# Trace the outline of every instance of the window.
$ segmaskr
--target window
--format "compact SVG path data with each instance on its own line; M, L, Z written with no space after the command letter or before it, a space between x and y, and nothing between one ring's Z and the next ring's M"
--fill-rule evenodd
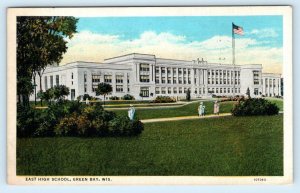
M107 83L112 83L112 75L104 75L104 82Z
M116 75L116 83L123 83L123 75Z
M59 86L59 75L56 75L56 86Z
M230 93L230 88L227 89L228 93Z
M176 84L177 82L176 77L173 77L173 84Z
M72 72L71 77L72 80L74 77Z
M50 76L50 88L53 88L53 76Z
M182 73L182 69L180 68L178 68L178 74L181 75Z
M168 77L168 81L167 79L168 84L171 84L171 77Z
M220 89L220 93L222 93L223 89L221 87Z
M173 89L173 93L176 94L177 94L177 88L175 86Z
M224 93L226 93L226 88L224 88Z
M165 77L161 77L163 78L161 80L163 84L166 82Z
M166 88L164 87L161 88L161 93L164 94L166 94Z
M116 92L123 92L123 85L116 85Z
M155 94L160 94L160 89L161 88L157 87L155 89Z
M183 88L179 87L179 93L182 93L182 89Z
M258 88L254 88L254 95L258 95Z
M149 97L149 87L141 87L140 89L140 93L142 97Z
M168 94L171 94L171 87L168 87Z
M87 74L88 73L84 72L84 82L87 82Z
M45 90L49 89L48 88L48 85L47 76L45 76L44 79L45 86Z
M99 83L100 81L100 75L97 75L93 74L92 77L92 83Z
M179 81L178 79L179 84L182 84L182 77L179 77Z
M171 68L167 68L167 73L170 74L171 74Z
M162 74L166 73L165 72L165 67L162 67L161 70Z
M176 75L176 68L173 68L173 74Z
M150 69L149 64L141 63L140 66L140 71L146 72L150 71Z
M184 93L187 93L187 88L184 88Z
M210 78L208 78L208 84L210 84Z
M150 75L140 75L140 82L149 82L150 81L149 76Z
M98 85L92 85L92 91L95 92L98 87Z
M219 89L217 87L216 89L216 93L219 93Z
M194 93L197 94L197 89L195 89Z
M84 91L86 94L87 90L87 85L84 85Z
M159 71L159 67L155 67L155 73L157 73L158 75Z
M155 83L159 83L159 77L155 77Z
M253 72L253 77L254 85L258 85L259 83L259 71L255 70Z
M186 75L186 69L184 67L183 72L183 74Z

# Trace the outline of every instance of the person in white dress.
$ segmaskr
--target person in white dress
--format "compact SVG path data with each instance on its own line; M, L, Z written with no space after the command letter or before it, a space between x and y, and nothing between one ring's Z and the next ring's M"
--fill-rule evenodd
M215 101L214 106L214 113L215 115L219 115L219 105L218 101Z
M201 103L200 101L200 105L198 107L198 111L199 117L202 116L204 116L205 112L205 106L202 101Z
M130 104L130 108L128 110L128 116L130 120L133 120L134 118L135 113L135 109L132 104L131 106Z

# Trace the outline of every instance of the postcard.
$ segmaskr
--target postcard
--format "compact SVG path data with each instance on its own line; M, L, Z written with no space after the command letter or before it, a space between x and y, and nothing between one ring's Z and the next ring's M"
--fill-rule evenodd
M293 145L292 36L292 8L288 6L220 6L216 7L113 7L41 8L8 8L7 13L7 153L8 183L18 185L180 185L256 184L293 184Z

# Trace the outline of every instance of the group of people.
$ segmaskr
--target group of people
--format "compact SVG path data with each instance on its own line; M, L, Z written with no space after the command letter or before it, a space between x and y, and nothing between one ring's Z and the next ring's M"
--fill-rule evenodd
M198 115L200 116L204 116L205 114L205 106L202 101L201 103L200 101L200 105L198 107ZM214 113L215 115L219 115L219 112L220 106L218 101L215 101L214 104Z

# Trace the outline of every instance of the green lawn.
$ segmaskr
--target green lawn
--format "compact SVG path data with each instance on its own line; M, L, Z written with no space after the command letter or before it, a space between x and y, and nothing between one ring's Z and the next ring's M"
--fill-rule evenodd
M141 119L161 118L172 117L183 116L187 116L198 115L197 108L198 110L199 102L194 102L180 107L166 108L146 109L136 109L136 115ZM220 103L220 113L230 112L235 102L229 101L231 102L224 102ZM206 107L206 114L212 114L213 112L213 101L207 101L203 103ZM124 110L113 110L115 113L127 115L127 111L126 109ZM110 109L105 109L108 110Z
M276 116L238 117L229 117L169 122L151 123L145 124L145 130L139 137L127 138L74 138L70 137L62 138L27 138L17 140L17 175L24 175L147 175L186 175L209 176L283 176L283 115Z

